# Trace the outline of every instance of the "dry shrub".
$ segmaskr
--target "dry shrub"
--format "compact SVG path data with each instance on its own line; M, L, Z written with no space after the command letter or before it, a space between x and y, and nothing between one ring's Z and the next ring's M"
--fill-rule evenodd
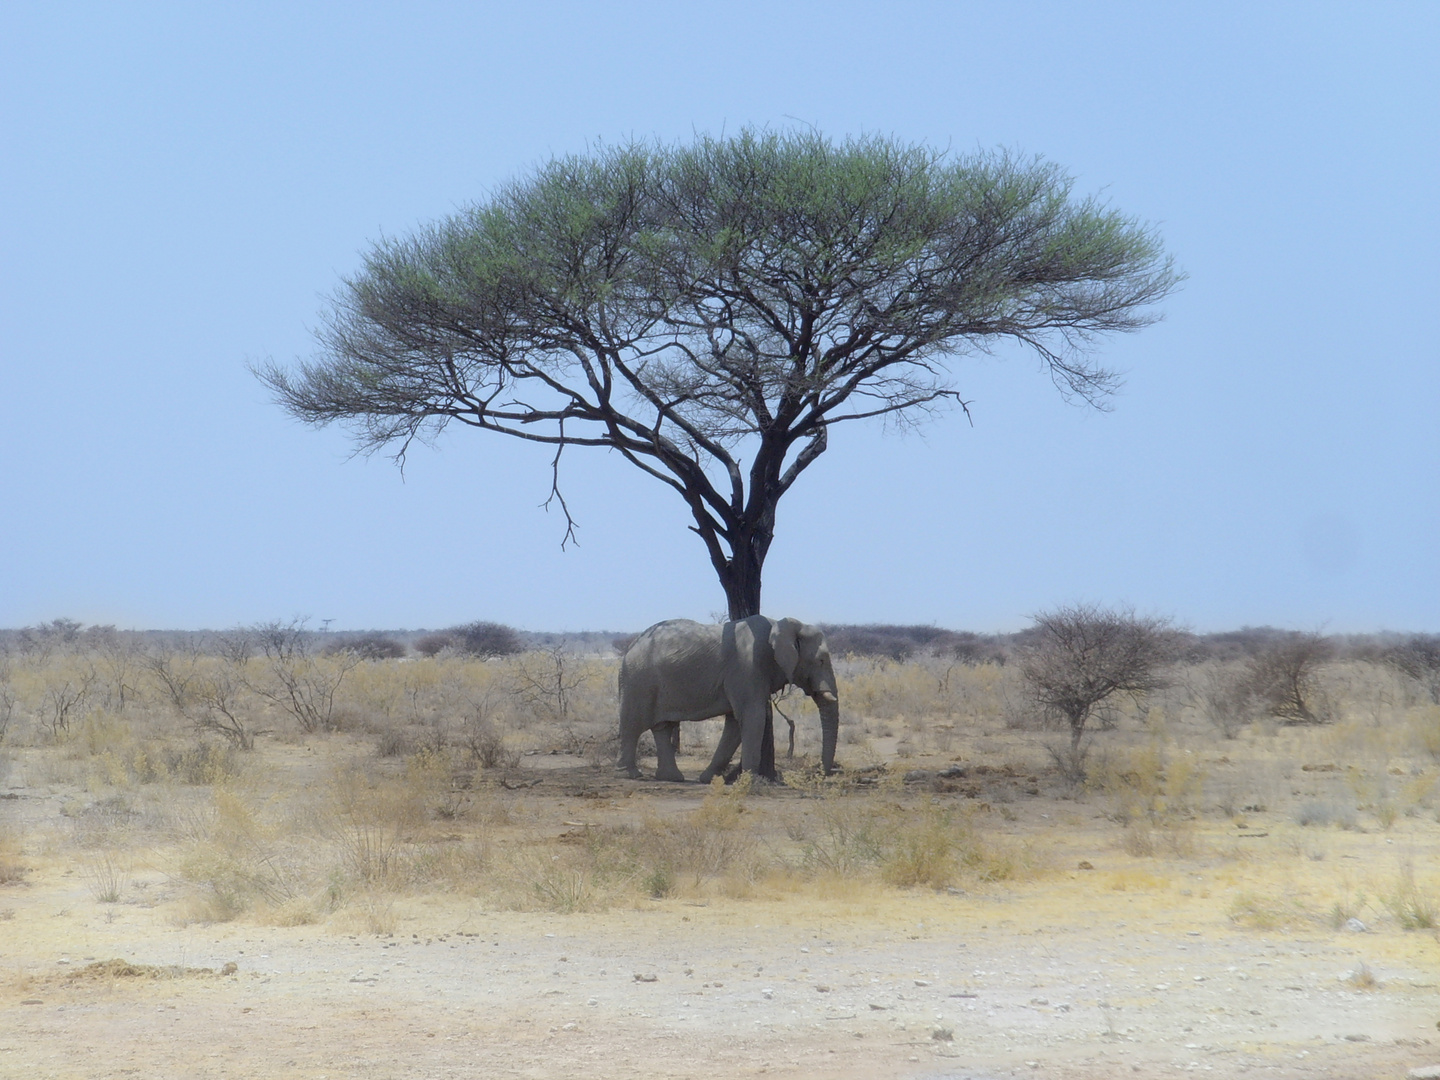
M1440 926L1440 898L1416 882L1413 866L1407 862L1402 867L1396 882L1391 889L1380 897L1380 902L1403 929L1408 930L1422 929L1433 930Z
M1403 779L1405 772L1400 766L1391 766L1389 757L1381 752L1365 765L1350 765L1345 772L1346 782L1354 794L1358 809L1370 811L1383 830L1390 830L1402 813L1413 816L1419 807L1428 803L1437 778L1422 771ZM1359 759L1358 753L1352 760Z
M318 655L315 635L307 631L304 619L287 622L273 621L256 625L243 632L240 648L255 650L256 654L245 663L241 677L249 689L268 701L279 713L289 716L305 734L339 730L336 706L338 692L349 674L362 664L361 658L352 652L339 652L326 656Z
M1236 739L1243 728L1256 718L1260 710L1260 704L1256 699L1244 668L1237 664L1223 665L1211 662L1189 679L1201 714L1214 725L1226 739Z
M143 815L134 808L132 797L122 793L116 793L98 799L88 804L77 801L62 806L61 813L71 821L74 841L78 847L87 850L118 845L125 835L132 832Z
M283 837L283 829L263 823L255 809L236 791L220 788L214 792L213 808L205 818L191 823L196 834L180 858L178 876L194 888L188 917L200 921L227 921L258 906L279 909L303 896L313 885L313 861Z
M631 850L636 860L636 875L643 889L651 896L669 895L681 877L687 878L691 888L699 888L705 881L729 876L747 878L758 872L756 861L757 840L746 819L748 795L752 778L747 775L729 789L718 776L699 807L676 820L648 818L633 837Z
M526 844L505 853L510 867L508 904L521 909L538 908L566 913L601 909L639 894L656 898L713 887L731 896L745 892L755 877L767 869L758 858L758 843L752 831L746 797L750 780L745 778L729 789L718 779L697 809L673 819L648 817L637 826L597 828L566 836L561 846Z
M413 767L407 761L407 777L392 778L358 768L338 770L326 784L327 804L321 821L346 877L367 887L383 886L394 887L403 883L404 834L426 822L426 790L433 771L425 761Z
M329 906L336 907L402 890L433 888L475 888L482 879L489 862L488 846L483 838L469 841L431 835L430 823L438 819L452 821L461 816L492 819L490 801L455 789L456 757L448 750L423 749L409 756L398 776L360 765L336 770L324 787L323 800L316 813L319 830L333 860L328 886Z
M1401 809L1408 816L1414 816L1419 809L1429 807L1432 803L1435 790L1440 781L1440 774L1422 771L1415 773L1408 779L1402 783L1398 797Z
M458 738L474 766L480 769L514 769L519 763L520 753L507 745L504 732L497 721L492 718L493 710L482 707L475 707L466 715L461 725Z
M242 775L246 760L233 744L196 736L191 728L177 728L173 722L138 721L133 713L124 715L96 709L74 724L59 752L79 766L78 770L90 790L107 787L124 789L142 785L171 782L205 786L229 782Z
M1302 827L1320 826L1324 827L1332 825L1345 830L1352 830L1358 827L1358 820L1353 806L1332 800L1309 800L1296 807L1293 817L1296 823Z
M21 847L17 836L9 828L0 828L0 887L22 884L29 871L21 860Z
M870 872L884 859L886 826L869 801L847 796L832 789L826 789L813 803L806 803L804 817L789 824L788 833L800 846L800 867L806 874L840 877L854 876Z
M1229 920L1236 926L1258 930L1278 930L1313 921L1312 913L1295 897L1288 892L1270 894L1246 890L1237 894L1231 904L1228 913Z
M201 739L179 745L164 741L151 739L143 741L131 741L100 753L92 759L91 775L97 782L120 788L138 785L172 782L198 786L209 786L231 782L243 773L243 764L234 746Z
M492 864L490 845L483 839L434 841L416 846L409 854L408 881L412 888L439 889L448 891L473 892L486 880Z
M1164 743L1158 736L1137 747L1111 749L1091 774L1089 786L1105 795L1111 802L1111 817L1119 823L1128 826L1139 824L1155 827L1169 827L1196 814L1203 799L1205 772L1196 756L1190 753L1169 754Z
M1350 988L1365 991L1371 991L1383 988L1383 984L1376 977L1368 964L1361 962L1358 967L1346 976L1344 981Z
M128 861L116 852L105 850L93 855L82 862L81 873L92 896L98 903L113 904L119 902L124 891L129 887L130 877Z
M1316 632L1293 632L1275 640L1246 662L1244 680L1248 691L1268 714L1287 724L1317 724L1333 722L1337 717L1336 703L1326 691L1319 672L1335 655L1335 643Z
M375 741L375 755L382 758L403 757L413 753L416 747L416 738L410 729L398 726L382 728Z
M1013 879L1031 868L1028 853L996 845L981 837L971 813L930 800L908 805L845 792L843 786L831 784L816 800L805 802L805 818L792 822L788 832L800 845L800 869L807 875L846 877L870 875L898 887L923 886L941 888L961 882L983 882Z
M395 932L400 922L394 896L384 891L361 890L350 897L344 909L338 912L334 921L335 929L378 935L389 935Z
M889 839L881 866L881 877L886 883L901 887L923 886L940 889L962 880L991 881L1008 879L1016 876L1017 862L1014 856L982 842L974 827L972 818L953 809L944 809L932 802L926 802L916 811L904 815Z
M1425 754L1435 761L1440 761L1440 705L1433 705L1409 710L1406 717L1406 725L1411 743L1417 751Z
M542 909L565 914L596 910L607 905L602 900L605 894L594 874L586 869L555 861L549 866L541 865L540 872L534 876L532 887Z
M1110 817L1123 827L1119 846L1133 857L1153 857L1166 853L1182 857L1195 853L1193 818L1198 813L1203 795L1205 772L1193 753L1168 754L1162 738L1158 735L1139 747L1111 749L1091 772L1088 783L1092 790L1100 791L1111 802Z
M509 847L503 853L503 867L493 880L500 902L513 910L544 910L567 914L605 909L617 902L632 880L632 872L624 864L624 841L614 836L595 835L587 838L583 844L557 848L541 843L531 842Z
M1332 902L1323 920L1331 929L1338 930L1344 927L1352 919L1358 919L1368 906L1368 896L1363 890L1355 891L1348 887Z

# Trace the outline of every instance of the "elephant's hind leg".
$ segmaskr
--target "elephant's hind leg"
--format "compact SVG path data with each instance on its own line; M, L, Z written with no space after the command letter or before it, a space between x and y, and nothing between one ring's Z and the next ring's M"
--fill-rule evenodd
M700 774L699 781L708 784L716 775L724 775L741 741L740 725L732 713L726 713L724 720L724 726L710 765Z
M639 738L646 725L649 716L654 716L654 705L653 694L649 695L650 700L642 702L640 692L621 686L619 737L619 752L617 762L617 771L623 771L630 779L641 779L641 773L638 766L638 746Z

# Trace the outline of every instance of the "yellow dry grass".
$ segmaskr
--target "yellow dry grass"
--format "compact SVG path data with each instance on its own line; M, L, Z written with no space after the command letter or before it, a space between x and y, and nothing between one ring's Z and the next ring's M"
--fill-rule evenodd
M666 902L756 906L796 899L873 908L926 896L1019 896L1042 912L1080 895L1117 909L1181 907L1233 928L1272 931L1343 926L1348 919L1431 933L1440 907L1435 797L1440 775L1440 712L1372 665L1339 665L1329 678L1341 719L1321 729L1244 725L1233 739L1206 720L1188 679L1094 735L1084 784L1067 784L1046 745L1054 736L1027 723L1012 669L928 659L911 662L841 661L843 780L815 778L819 726L803 699L784 703L800 737L787 788L676 788L617 780L612 773L615 661L589 657L565 660L563 700L543 698L548 654L485 662L456 658L364 663L346 672L335 699L336 731L303 731L264 696L245 697L239 722L262 735L249 751L206 733L136 668L121 695L97 657L66 651L10 662L7 683L20 705L3 749L9 784L20 792L46 792L48 812L12 816L0 830L0 890L59 873L86 884L78 904L151 903L173 924L254 920L278 926L327 925L338 931L392 932L418 901L454 894L508 909L578 913ZM718 725L687 725L682 765L693 775L703 765ZM172 670L204 678L220 659L191 657Z

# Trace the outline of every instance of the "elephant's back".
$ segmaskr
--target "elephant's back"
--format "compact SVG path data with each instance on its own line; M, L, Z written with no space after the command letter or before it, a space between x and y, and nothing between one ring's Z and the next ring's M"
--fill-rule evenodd
M622 686L654 677L662 679L699 668L710 669L718 665L722 644L723 625L703 624L688 619L673 619L655 624L640 634L625 653L621 663L620 682Z

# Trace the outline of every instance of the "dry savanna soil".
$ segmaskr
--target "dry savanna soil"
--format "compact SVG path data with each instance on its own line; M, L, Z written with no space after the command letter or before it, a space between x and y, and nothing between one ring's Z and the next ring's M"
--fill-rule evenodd
M618 779L601 752L541 746L484 769L438 751L378 756L368 733L268 736L215 764L215 775L153 776L104 740L14 746L0 788L0 1076L33 1078L170 1077L1066 1077L1168 1076L1180 1072L1284 1078L1395 1077L1440 1061L1440 886L1432 761L1395 747L1369 755L1365 728L1247 730L1231 740L1176 720L1162 736L1152 727L1101 733L1086 784L1067 783L1033 732L960 724L938 746L904 723L849 725L840 752L846 778L824 783L792 765L789 784L741 790ZM698 774L707 748L687 730L683 769Z

